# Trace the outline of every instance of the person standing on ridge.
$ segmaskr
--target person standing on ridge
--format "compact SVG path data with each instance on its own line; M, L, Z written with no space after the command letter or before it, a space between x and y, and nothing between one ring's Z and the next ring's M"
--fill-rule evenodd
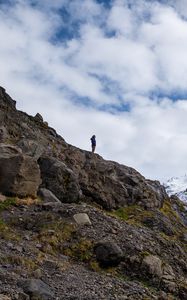
M95 152L96 144L96 137L97 136L93 135L90 140L91 140L92 152L93 154Z

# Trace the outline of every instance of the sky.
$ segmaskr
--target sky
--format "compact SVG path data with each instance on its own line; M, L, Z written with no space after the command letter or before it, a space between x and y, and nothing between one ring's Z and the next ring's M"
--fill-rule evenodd
M96 152L106 159L113 160L134 168L147 178L164 181L171 177L184 175L187 171L187 9L186 0L85 0L0 0L0 85L4 87L9 95L17 101L17 108L31 115L38 113L69 143L86 150L91 150L90 137L95 133L97 141Z

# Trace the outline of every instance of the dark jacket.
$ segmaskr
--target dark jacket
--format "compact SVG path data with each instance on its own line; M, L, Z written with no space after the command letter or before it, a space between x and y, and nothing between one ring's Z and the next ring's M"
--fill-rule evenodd
M96 140L95 136L92 136L90 140L91 140L92 146L96 146Z

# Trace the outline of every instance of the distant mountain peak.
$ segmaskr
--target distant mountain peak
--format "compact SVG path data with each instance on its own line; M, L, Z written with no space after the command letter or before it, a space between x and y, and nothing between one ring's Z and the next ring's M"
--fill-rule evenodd
M174 195L178 196L181 200L187 203L187 174L185 174L185 175L177 177L173 177L168 180L167 181L164 185L169 196Z

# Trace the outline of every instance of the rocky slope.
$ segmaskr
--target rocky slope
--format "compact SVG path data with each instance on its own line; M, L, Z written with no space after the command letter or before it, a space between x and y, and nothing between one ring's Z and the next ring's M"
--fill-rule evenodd
M158 181L147 180L134 169L111 161L106 161L100 156L67 144L62 137L58 135L54 129L49 127L39 114L33 117L16 110L16 104L2 87L0 89L0 197L0 299L94 299L138 299L187 299L187 215L182 202L176 197L170 199Z

